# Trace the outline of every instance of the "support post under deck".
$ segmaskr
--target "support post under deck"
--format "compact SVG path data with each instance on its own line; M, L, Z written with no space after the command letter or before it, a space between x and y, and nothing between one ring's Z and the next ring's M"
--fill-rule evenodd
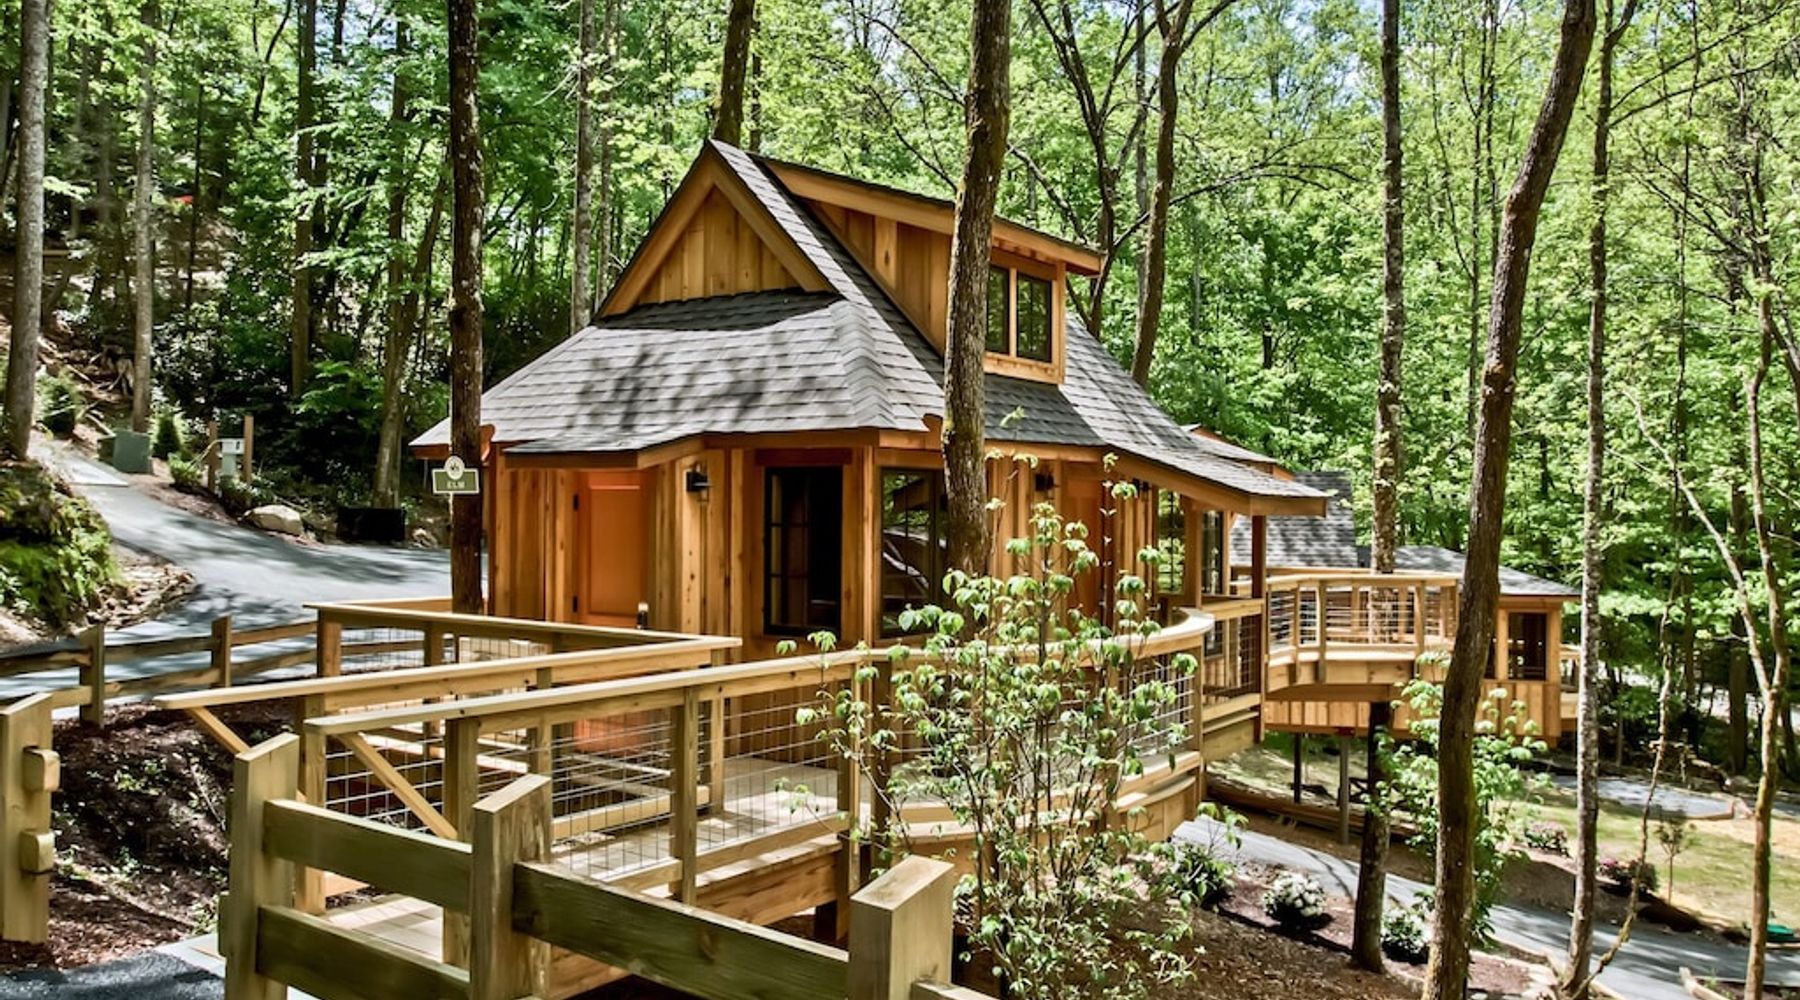
M1293 783L1292 788L1293 800L1295 804L1301 803L1303 794L1305 733L1296 731L1293 735L1294 741L1293 754Z

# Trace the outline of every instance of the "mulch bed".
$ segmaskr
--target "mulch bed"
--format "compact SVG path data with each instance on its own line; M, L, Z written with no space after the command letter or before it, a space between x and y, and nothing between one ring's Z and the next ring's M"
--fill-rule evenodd
M140 705L109 709L109 726L100 731L71 720L56 723L53 742L62 759L62 785L52 801L59 863L50 888L50 940L46 945L0 944L0 971L46 967L69 968L122 956L211 930L216 919L216 901L227 882L226 814L230 783L230 756L178 713L161 712ZM265 711L227 714L233 723L258 738L281 729L282 718Z

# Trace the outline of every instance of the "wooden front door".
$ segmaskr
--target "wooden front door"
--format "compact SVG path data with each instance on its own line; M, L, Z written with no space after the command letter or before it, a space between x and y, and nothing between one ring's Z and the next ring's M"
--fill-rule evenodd
M648 600L649 532L649 492L641 472L586 472L579 483L576 503L580 528L575 609L575 620L588 624L630 627L636 625L639 606Z

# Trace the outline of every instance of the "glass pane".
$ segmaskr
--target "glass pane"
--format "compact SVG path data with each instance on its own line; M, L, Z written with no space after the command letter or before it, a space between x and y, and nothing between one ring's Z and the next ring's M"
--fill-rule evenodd
M1008 353L1008 337L1007 324L1009 308L1008 270L998 267L990 267L987 291L987 336L986 347L989 352Z
M1051 289L1049 281L1020 274L1017 281L1018 313L1016 353L1021 357L1048 362L1052 358L1051 301Z
M941 471L890 471L882 476L881 609L883 634L900 635L899 616L908 607L916 608L935 602L943 565L942 511L945 502Z

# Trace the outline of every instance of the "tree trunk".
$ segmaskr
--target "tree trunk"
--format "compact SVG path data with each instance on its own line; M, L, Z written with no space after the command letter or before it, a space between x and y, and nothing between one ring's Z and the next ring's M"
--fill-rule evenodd
M484 214L483 158L478 107L479 43L479 0L449 0L450 148L453 194L450 325L451 343L450 452L472 468L481 467L481 401L483 368L482 229ZM451 578L453 611L475 615L483 610L481 555L483 539L483 500L479 495L453 497L451 532ZM493 489L491 478L484 488Z
M1598 858L1600 701L1598 687L1603 626L1600 603L1604 563L1603 534L1606 433L1605 393L1606 373L1605 356L1608 297L1607 215L1609 199L1610 125L1613 103L1612 72L1616 47L1633 15L1636 0L1628 0L1622 17L1615 24L1612 0L1605 0L1605 24L1597 70L1597 95L1594 116L1591 192L1594 213L1589 240L1590 288L1587 389L1587 464L1584 491L1582 543L1581 660L1579 679L1576 877L1568 964L1563 989L1575 1000L1585 1000L1589 992L1596 914Z
M43 266L45 126L44 104L49 68L49 31L48 0L21 0L18 160L14 302L5 395L6 443L14 458L27 458L34 419L35 389L41 328Z
M956 196L950 267L945 406L942 436L948 506L948 557L951 568L977 575L985 571L991 543L985 508L989 493L985 462L985 401L984 364L987 318L987 289L993 221L1009 131L1010 0L974 0L971 23L971 64L965 111L967 145L961 184Z
M157 0L148 0L140 11L145 40L140 62L137 153L133 206L134 256L133 298L134 359L131 428L139 433L148 432L152 395L152 373L155 282L153 195L156 183L154 172L155 142L154 128L156 103L155 82Z
M1460 587L1458 626L1444 690L1440 737L1435 917L1424 1000L1461 1000L1465 996L1475 899L1475 803L1472 755L1476 710L1494 637L1501 535L1524 299L1541 208L1561 150L1595 32L1595 0L1566 0L1559 40L1542 103L1502 216L1494 276L1470 498L1466 560Z
M1158 111L1153 184L1142 263L1143 277L1131 375L1140 386L1147 386L1158 333L1164 293L1167 246L1167 223L1175 172L1174 143L1179 107L1177 71L1185 47L1194 0L1177 0L1173 11L1168 10L1163 0L1154 0L1156 21L1161 40L1157 77Z
M602 77L598 143L598 207L594 224L596 230L594 244L596 263L595 298L603 297L611 289L615 217L616 211L613 187L613 159L611 118L614 89L613 84L614 63L613 56L616 33L618 0L602 0L603 8L600 23L600 69Z
M755 0L731 0L723 52L721 80L713 136L720 141L735 146L742 144L746 80L756 13Z
M376 460L372 478L371 501L376 507L399 507L398 485L400 450L404 419L402 396L406 359L409 349L405 295L403 291L407 276L402 243L411 172L407 159L404 126L409 114L410 96L406 85L404 61L410 44L405 20L395 18L395 65L390 106L389 163L387 220L388 258L386 263L387 335L382 358L382 417L378 435Z
M313 324L311 270L307 258L313 249L314 224L313 220L314 140L311 130L314 123L314 68L316 60L316 0L298 0L297 83L295 112L296 144L296 179L301 198L294 219L294 247L291 265L293 278L291 301L290 358L290 396L296 399L303 393L309 376Z
M1399 0L1382 0L1380 69L1384 139L1383 187L1383 285L1384 309L1375 425L1371 565L1376 573L1394 573L1397 541L1398 490L1402 458L1402 353L1405 329L1404 290L1404 214L1400 100ZM1382 971L1381 928L1386 886L1385 863L1389 837L1388 825L1377 804L1377 781L1383 776L1377 752L1379 730L1387 724L1391 709L1386 702L1371 705L1369 786L1354 914L1352 957L1354 964L1371 971Z
M205 81L196 78L194 90L194 128L192 154L191 191L189 210L186 267L183 295L183 314L190 313L193 307L203 173L204 151L203 146L205 122Z
M592 90L592 71L595 55L595 33L594 0L579 0L578 13L579 52L576 80L576 155L574 201L572 227L571 294L569 326L571 333L581 330L590 322L592 311L590 284L590 248L593 240L592 171L594 156Z

